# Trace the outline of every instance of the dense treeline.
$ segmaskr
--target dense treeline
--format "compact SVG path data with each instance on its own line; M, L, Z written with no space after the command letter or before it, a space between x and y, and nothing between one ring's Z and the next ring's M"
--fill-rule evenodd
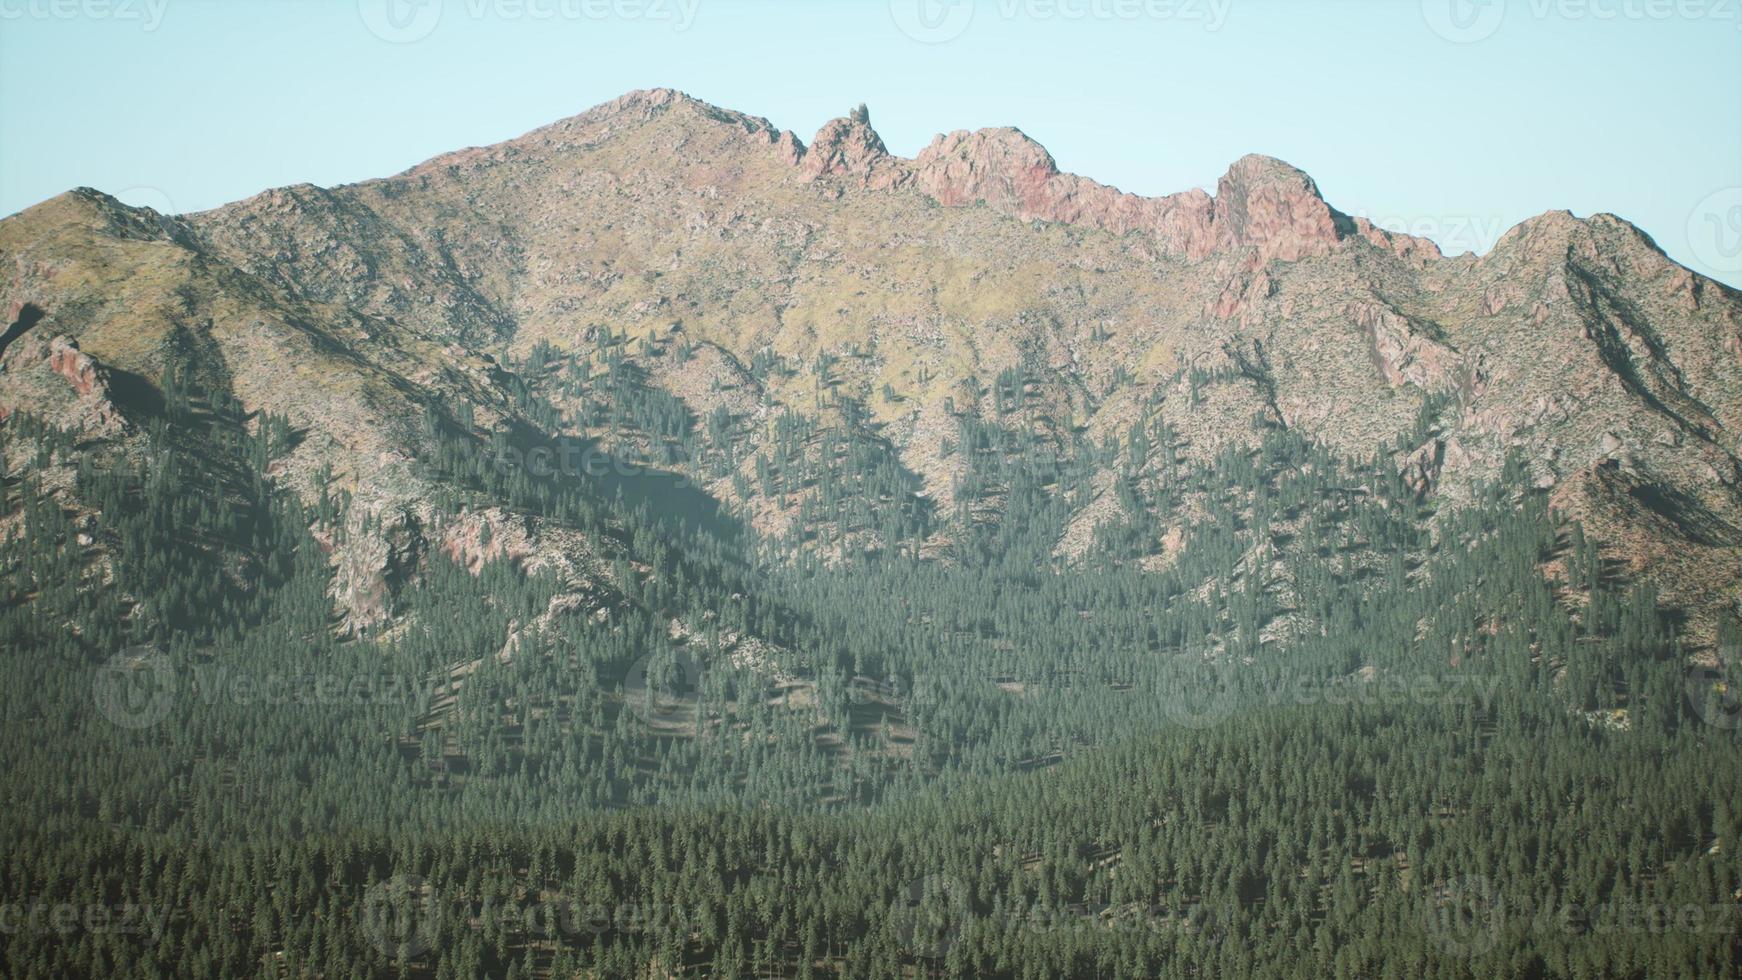
M462 976L584 972L634 976L646 965L716 976L793 975L900 976L912 968L946 975L1163 977L1240 974L1349 976L1719 976L1732 967L1735 864L1701 859L1711 842L1732 847L1742 827L1730 788L1740 776L1733 751L1714 759L1697 740L1651 743L1539 719L1528 738L1465 707L1422 711L1359 703L1339 712L1298 707L1203 731L1179 730L1084 757L1050 772L966 787L963 793L839 817L760 807L654 808L612 814L578 808L564 821L478 821L463 829L253 837L239 844L170 845L146 834L115 835L94 822L54 836L40 826L16 827L3 879L7 892L53 902L102 902L128 918L128 933L17 931L6 953L16 974L109 974L125 966L183 976L380 972Z
M304 507L267 476L298 433L171 373L145 462L94 466L101 453L24 414L1 423L0 593L7 856L0 874L0 961L10 975L815 976L1713 976L1736 968L1742 760L1734 727L1688 694L1686 659L1649 589L1617 581L1576 527L1558 522L1515 464L1468 509L1434 516L1388 460L1342 461L1280 429L1203 467L1184 463L1165 424L1145 423L1106 445L1039 436L1022 418L1027 380L1019 371L996 379L989 419L963 413L953 451L966 463L954 513L931 513L851 398L836 398L833 426L777 415L773 455L752 462L766 493L805 492L801 539L869 533L886 546L834 555L752 537L677 482L635 466L580 472L523 465L564 423L544 389L644 450L639 461L713 467L737 458L729 416L697 425L605 337L599 372L541 349L524 365L513 424L484 432L464 404L427 413L424 462L451 510L498 505L582 532L612 565L609 591L588 594L585 615L553 616L575 584L496 561L474 573L434 551L404 594L399 628L364 638L337 630L320 534L352 533L340 491ZM1118 461L1121 522L1101 527L1084 559L1068 565L1053 551L1103 464ZM919 560L917 542L942 528L954 541L946 560ZM1171 528L1182 543L1159 564L1156 542ZM1568 571L1556 586L1541 571L1551 557Z

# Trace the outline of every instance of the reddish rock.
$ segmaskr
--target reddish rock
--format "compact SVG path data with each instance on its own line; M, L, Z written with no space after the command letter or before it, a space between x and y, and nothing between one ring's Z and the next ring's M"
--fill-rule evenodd
M1416 494L1418 499L1425 499L1437 483L1446 459L1446 443L1436 437L1420 447L1406 457L1401 468L1403 482Z
M915 185L947 207L980 203L1022 219L1055 221L1123 234L1134 231L1150 232L1171 253L1201 257L1213 249L1210 196L1198 190L1159 198L1145 198L1075 175L1060 173L1053 158L1042 146L1015 128L1005 127L970 132L965 130L939 135L914 159Z
M1700 292L1700 283L1691 271L1684 268L1676 268L1671 273L1668 293L1684 311L1692 312L1699 308Z
M798 161L808 180L828 176L856 177L863 186L877 190L913 186L947 207L983 205L1022 220L1054 221L1121 234L1143 232L1153 236L1167 254L1198 260L1220 251L1254 247L1261 261L1292 261L1329 252L1348 235L1356 235L1418 264L1441 255L1432 242L1381 230L1362 220L1352 220L1329 207L1308 175L1275 158L1251 154L1235 162L1220 180L1215 198L1198 189L1161 197L1140 197L1077 175L1061 173L1047 150L1016 128L1004 127L940 134L910 162L891 155L870 124L868 113L862 105L848 116L825 123L807 149L798 148Z
M1359 327L1368 332L1372 359L1387 383L1395 387L1411 382L1425 390L1440 390L1462 374L1456 352L1418 333L1406 317L1377 302L1351 303L1347 312Z
M776 147L782 159L789 164L796 166L801 162L807 151L805 146L791 130L781 131L776 140Z
M1516 298L1517 288L1509 284L1497 284L1488 288L1484 294L1482 310L1488 315L1495 315L1505 310Z
M67 381L79 398L90 410L97 431L115 434L125 428L125 422L110 397L108 373L95 359L80 350L76 341L66 336L56 336L49 343L48 367L51 371Z
M1213 214L1219 248L1255 246L1265 258L1295 261L1306 256L1326 254L1341 239L1338 216L1321 197L1315 183L1305 173L1279 160L1259 155L1249 155L1236 162L1219 182Z
M1443 258L1443 253L1432 240L1380 228L1365 217L1357 217L1352 219L1356 235L1375 245L1419 266L1423 265L1432 260Z
M847 116L825 123L804 153L801 162L808 179L830 176L857 177L867 187L885 189L905 184L909 175L905 163L890 154L879 136L870 126L868 111L863 104Z
M76 341L64 336L57 336L51 342L49 363L50 369L67 380L81 397L89 397L103 392L104 384L98 373L98 368L94 359L80 351Z
M1262 301L1275 294L1277 286L1265 270L1251 268L1252 263L1248 263L1239 273L1229 279L1216 299L1209 304L1206 312L1212 317L1220 319L1243 319L1249 315L1256 314Z
M1241 159L1221 178L1215 198L1198 189L1154 199L1130 194L1085 178L1059 172L1055 162L1043 147L1013 127L941 134L913 160L914 184L947 207L980 203L1020 218L1056 221L1123 234L1137 230L1154 235L1167 252L1197 261L1219 250L1255 247L1261 260L1293 261L1329 252L1350 232L1361 232L1370 241L1405 258L1420 261L1440 255L1432 243L1353 222L1327 205L1309 176L1282 161L1254 154Z
M451 559L465 567L470 574L477 575L487 563L503 557L515 563L523 561L535 551L525 524L496 509L466 514L442 530L440 549Z
M1055 163L1043 147L1011 127L972 132L960 131L939 135L914 159L920 187L945 206L960 206L982 200L1002 210L1015 211L1019 216L1063 220L1064 207L1072 198L1072 188L1053 186L1058 173Z

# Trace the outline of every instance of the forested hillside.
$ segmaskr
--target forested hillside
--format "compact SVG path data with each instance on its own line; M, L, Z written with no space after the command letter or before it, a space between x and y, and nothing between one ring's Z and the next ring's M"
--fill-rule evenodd
M549 977L1722 977L1742 972L1742 295L1679 267L1621 218L1552 213L1519 225L1486 257L1454 256L1335 211L1305 174L1264 156L1237 160L1215 190L1144 199L1061 172L1015 129L948 134L911 161L888 153L861 107L805 143L761 120L660 89L636 93L505 144L447 155L382 182L280 189L204 214L165 216L80 189L0 222L0 305L0 751L0 973L10 976Z
M1712 976L1733 968L1738 938L1738 716L1723 678L1691 674L1651 588L1622 582L1515 468L1439 525L1392 470L1339 459L1280 430L1157 493L1135 474L1120 486L1144 521L1177 522L1185 500L1199 500L1186 545L1164 570L1144 571L1128 559L1143 526L1104 527L1087 559L1069 568L1049 554L1051 507L1031 483L1069 481L1069 460L1039 471L1017 437L994 424L963 426L984 506L954 514L914 512L898 494L852 496L871 521L955 524L962 544L946 561L896 547L828 564L721 519L685 521L639 497L652 474L604 479L508 463L523 432L473 446L457 421L430 413L428 466L454 519L492 500L595 541L611 589L583 610L559 573L438 553L404 597L400 628L369 636L336 630L324 551L347 526L348 494L324 494L308 509L268 478L297 433L171 374L145 466L103 466L94 446L24 413L5 422L6 610L7 895L25 896L3 954L13 975L504 975L1183 976L1317 972L1347 976ZM54 907L113 909L104 928L43 928ZM54 501L57 480L101 506L78 528ZM99 539L118 543L98 588L77 557ZM849 451L829 480L874 480Z

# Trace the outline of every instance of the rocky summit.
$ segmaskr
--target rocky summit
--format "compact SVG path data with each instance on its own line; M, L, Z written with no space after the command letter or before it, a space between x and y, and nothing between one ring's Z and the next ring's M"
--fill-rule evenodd
M1680 267L1623 218L1550 212L1511 229L1487 255L1455 255L1340 212L1299 169L1264 155L1235 160L1214 190L1144 198L1068 173L1018 128L942 134L910 160L890 153L862 105L804 140L761 119L660 90L636 92L508 142L445 154L393 177L342 187L287 186L208 212L167 216L80 188L0 222L0 697L1 971L9 976L1116 978L1734 976L1741 944L1742 752L1742 294Z
M167 364L234 398L248 416L281 415L298 437L271 479L308 502L331 488L350 493L359 530L333 549L335 607L356 628L390 622L401 578L428 552L513 548L523 561L581 570L593 547L500 507L445 522L429 468L425 417L460 418L476 434L527 424L529 387L555 408L537 429L679 475L748 529L832 559L905 547L927 560L951 563L989 492L975 484L961 420L996 417L1056 461L1091 446L1078 489L1040 488L1059 497L1050 550L1061 568L1083 558L1101 526L1131 521L1143 504L1118 485L1159 480L1282 430L1346 459L1382 458L1443 524L1513 459L1622 577L1653 583L1692 649L1711 645L1714 617L1738 604L1742 557L1742 294L1680 266L1622 217L1548 212L1510 229L1488 255L1455 255L1340 212L1299 169L1257 154L1234 161L1215 189L1144 198L1059 170L1045 149L1014 127L940 134L912 160L889 153L862 105L805 140L764 120L661 89L635 92L502 144L447 153L392 177L334 188L291 185L204 213L166 216L79 188L0 221L1 297L9 323L0 368L0 416L27 411L77 429L106 454L141 458ZM906 543L888 540L888 522L844 519L825 481L769 479L772 456L819 458L822 431L847 433L893 475L869 506L928 513ZM560 363L597 373L604 357L633 369L641 413L592 411L585 384L564 385ZM1148 522L1128 560L1164 568L1207 505L1187 495L1178 519ZM1132 432L1166 433L1166 452L1134 457Z

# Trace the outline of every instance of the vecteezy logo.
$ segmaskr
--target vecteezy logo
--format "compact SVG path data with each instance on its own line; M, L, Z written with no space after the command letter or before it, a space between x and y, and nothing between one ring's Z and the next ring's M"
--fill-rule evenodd
M895 25L903 34L921 43L936 44L947 42L959 36L968 28L974 13L974 0L890 0L890 12Z
M1687 697L1694 712L1706 724L1725 729L1742 728L1742 682L1742 665L1733 662L1718 668L1695 666L1688 671L1686 682Z
M366 27L377 37L390 43L411 43L421 40L434 31L442 16L443 0L359 0L359 12Z
M1713 193L1700 202L1690 214L1687 231L1689 244L1694 256L1711 269L1729 273L1742 272L1742 187L1731 187Z
M943 959L954 945L971 913L966 886L956 876L933 874L911 882L897 894L890 911L891 923L902 946L916 957L927 959Z
M176 673L160 650L149 646L134 646L117 653L98 669L92 683L93 698L99 711L108 721L122 728L141 729L155 725L166 716L174 701Z
M694 724L698 713L701 669L692 657L683 650L657 652L643 656L632 665L625 679L624 696L627 707L653 728L664 730L683 728Z
M1445 40L1457 43L1475 43L1490 37L1500 28L1505 16L1505 0L1422 0L1422 13L1430 29Z
M1505 912L1503 900L1489 879L1479 875L1468 875L1428 888L1423 911L1424 925L1432 942L1444 952L1457 956L1480 956L1497 946Z
M384 956L401 963L419 956L434 947L440 932L440 913L437 892L416 874L398 874L370 888L361 905L362 928L372 943Z
M1202 651L1189 649L1171 659L1161 674L1162 684L1163 712L1170 720L1190 728L1207 729L1227 718L1234 711L1237 694L1233 665L1228 658L1210 659Z
M855 677L848 684L848 702L854 706L869 706L892 709L912 721L915 712L936 707L939 702L939 692L936 681L921 676L910 682L905 682L897 675L891 672L881 680L867 677Z

